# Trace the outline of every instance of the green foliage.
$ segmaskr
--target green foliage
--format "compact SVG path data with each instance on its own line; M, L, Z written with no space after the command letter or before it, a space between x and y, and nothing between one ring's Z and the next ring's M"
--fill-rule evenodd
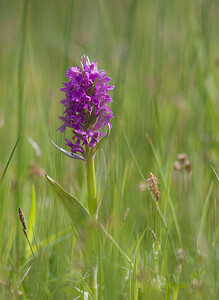
M80 203L77 199L69 194L54 180L47 175L46 176L46 177L52 189L57 196L63 206L68 214L74 226L76 227L77 231L79 231L84 228L84 226L91 222L91 218L86 210Z
M219 155L218 141L219 123L219 70L218 66L219 4L214 0L175 1L145 0L53 1L8 1L1 2L0 17L0 56L0 88L1 92L0 111L0 169L3 176L0 186L0 299L83 299L86 291L95 299L95 294L91 287L92 264L98 267L97 278L99 299L218 299L219 289L218 263L219 259L219 240L218 191ZM88 223L87 231L79 230L79 239L76 228L83 228L83 223L90 218L88 213L86 179L84 162L70 159L55 149L49 139L49 131L56 144L65 149L65 137L56 130L61 125L57 117L62 114L60 102L64 95L59 90L62 86L67 68L79 62L83 52L93 60L98 60L98 67L106 70L115 85L111 95L114 101L111 106L115 116L112 122L112 130L103 145L104 158L101 151L96 153L97 196L101 203L98 212L98 224ZM153 194L145 183L151 171L159 180L160 198L157 206ZM17 210L20 205L24 213L31 244L35 257L33 258L20 224ZM174 168L178 153L186 153L192 168L191 175L186 170ZM45 172L60 183L63 189L52 179L47 177L56 194L51 193ZM36 152L33 145L28 142L29 136L39 146L40 154ZM89 253L85 259L83 244L88 245ZM98 233L90 234L94 225ZM18 137L23 128L22 139ZM73 234L71 223L76 229Z

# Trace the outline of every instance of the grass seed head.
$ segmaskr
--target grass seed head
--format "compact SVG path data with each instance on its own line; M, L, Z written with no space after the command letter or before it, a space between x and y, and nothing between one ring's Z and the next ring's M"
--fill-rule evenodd
M174 169L179 170L185 169L189 172L187 173L191 173L192 170L190 162L188 159L186 154L184 153L180 153L182 154L178 154L178 157L177 155L178 160L174 162Z
M26 229L26 223L25 219L24 214L20 207L19 208L19 218L23 228L23 231L26 237L28 238L27 232Z
M161 249L161 247L158 239L153 229L150 229L152 234L153 239L156 241L158 250L160 251Z
M159 198L160 194L159 187L158 188L159 180L159 179L155 177L153 173L150 172L149 176L149 180L148 178L147 181L149 189L152 193L156 200L156 203L158 203Z

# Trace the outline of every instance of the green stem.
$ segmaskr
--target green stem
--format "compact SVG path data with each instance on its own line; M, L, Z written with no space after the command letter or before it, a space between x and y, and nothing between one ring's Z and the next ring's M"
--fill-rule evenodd
M86 161L86 169L87 179L88 197L88 201L89 211L91 216L94 217L96 216L97 205L96 188L95 171L94 160L94 156L93 156Z
M94 264L96 265L92 265L90 269L91 274L90 275L90 281L89 279L90 288L93 294L94 299L97 300L98 298L97 280L97 263Z
M87 146L86 152L87 156L86 167L87 182L88 196L88 202L89 212L92 218L96 219L97 218L96 213L98 204L97 201L96 189L95 170L94 159L94 155L90 157L90 150ZM94 299L96 300L98 299L97 280L97 263L96 250L92 255L94 260L89 261L91 262L90 271L91 271L90 278L90 287L93 293ZM94 239L93 241L93 245L95 245Z
M31 245L28 237L26 236L27 241L33 256L35 259L35 256Z

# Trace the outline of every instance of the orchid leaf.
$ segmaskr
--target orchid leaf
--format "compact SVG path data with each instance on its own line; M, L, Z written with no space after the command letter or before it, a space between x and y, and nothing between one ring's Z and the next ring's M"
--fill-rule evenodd
M78 231L85 228L92 220L88 212L76 198L72 196L68 193L54 180L47 175L46 176L46 177L50 184L51 188L56 195L57 195L60 202L65 209L69 216L73 224L77 230Z
M84 234L89 227L89 234L86 239L87 251L89 248L90 254L95 248L95 242L99 234L104 234L113 244L119 251L128 261L128 262L132 264L131 260L123 250L113 238L106 230L100 222L95 222L91 217L87 210L83 207L77 199L68 193L54 180L47 175L46 177L50 184L52 191L57 195L60 202L67 212L73 224L79 233L85 229ZM84 243L86 241L83 238ZM95 223L97 226L96 228Z
M75 154L70 153L72 152L67 151L64 149L55 144L53 140L52 140L50 136L50 140L52 143L56 148L67 156L74 159L79 160L86 161L82 156Z

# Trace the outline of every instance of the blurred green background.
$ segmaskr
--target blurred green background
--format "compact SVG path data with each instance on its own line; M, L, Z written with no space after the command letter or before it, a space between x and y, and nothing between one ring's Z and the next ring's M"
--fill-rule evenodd
M78 295L72 286L81 286L85 279L74 273L76 261L80 265L80 254L75 254L77 243L71 234L70 223L66 214L50 191L43 173L45 172L60 182L62 186L86 205L87 196L84 166L82 162L71 160L57 152L49 140L49 134L58 145L64 147L64 137L57 130L61 123L58 118L64 111L59 101L65 96L60 90L67 69L79 62L83 54L88 55L91 61L98 60L98 69L105 69L115 88L111 93L113 100L111 108L114 113L111 135L103 147L106 158L106 187L100 210L100 219L126 252L132 256L134 246L144 230L148 226L153 229L160 243L166 249L165 268L159 272L165 277L168 272L172 299L196 299L204 299L208 296L217 299L218 285L218 228L218 182L212 167L219 171L219 91L219 2L211 0L123 0L117 1L113 0L19 1L0 1L0 168L2 173L18 136L23 128L22 136L0 188L1 235L0 240L1 261L0 276L0 299L13 299L20 296L10 291L21 289L24 299L72 299ZM164 299L168 295L165 289L154 288L152 284L156 265L153 261L152 238L151 233L147 233L147 238L142 241L139 251L137 287L142 291L142 299ZM36 200L34 231L40 250L38 269L29 273L21 285L19 283L28 267L26 242L18 221L17 208L21 206L28 221L34 184ZM117 253L108 251L103 273L104 299L135 299L117 265L120 259ZM139 166L144 177L148 179L150 171L160 179L160 195L159 206L166 219L175 251L166 243L166 231L157 215L154 204L144 185L139 186L143 179L135 163ZM186 153L192 168L191 179L186 171L177 171L172 168L179 153ZM177 262L172 258L180 247L185 251L186 260L178 279ZM153 143L160 165L147 138L146 132ZM36 155L33 140L40 147L40 155ZM126 209L130 208L128 216L121 227ZM181 241L176 229L174 217L178 222ZM199 283L195 287L194 280Z

